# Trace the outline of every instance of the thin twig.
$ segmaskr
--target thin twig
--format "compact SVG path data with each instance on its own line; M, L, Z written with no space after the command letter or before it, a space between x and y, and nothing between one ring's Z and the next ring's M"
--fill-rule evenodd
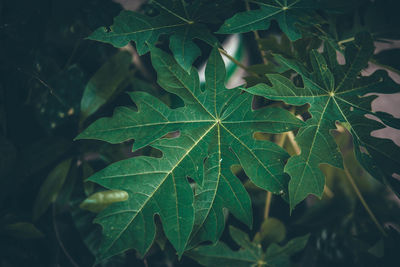
M55 211L55 203L53 203L52 206L52 215L53 225L56 236L56 238L58 242L60 247L72 265L72 266L76 267L80 267L79 266L74 260L68 252L65 247L60 237L59 231L57 225L56 226Z
M30 73L23 70L19 68L17 68L18 71L27 75L37 80L38 81L49 90L49 93L55 97L62 105L66 106L66 105L62 99L54 92L53 88L44 81L38 76L35 74Z
M351 42L355 40L355 37L351 37L346 39L345 39L338 42L339 47L340 46L345 43Z
M354 190L357 196L367 212L374 223L377 227L379 231L384 235L382 236L387 236L387 234L379 222L366 202L364 198L358 188L352 176L346 166L344 166L344 171Z
M249 71L247 66L244 65L233 57L227 53L224 49L218 48L218 51L221 53L234 63L238 66L243 69L247 72L252 72L250 71Z

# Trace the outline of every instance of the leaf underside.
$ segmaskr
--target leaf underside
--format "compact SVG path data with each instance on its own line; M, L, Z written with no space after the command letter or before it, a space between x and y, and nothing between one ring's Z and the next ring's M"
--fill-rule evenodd
M280 75L266 75L272 84L272 88L265 84L259 84L245 90L253 94L260 95L273 100L280 100L293 105L302 105L307 103L311 105L309 111L312 116L298 132L296 140L301 149L301 154L291 157L285 167L285 171L290 175L289 190L290 205L292 209L309 194L322 196L325 181L324 176L318 166L322 163L326 163L339 168L343 168L342 158L338 148L329 132L336 127L335 122L341 122L348 128L353 137L356 156L365 169L372 175L394 189L394 191L399 191L399 182L391 176L395 173L400 173L400 149L390 139L381 139L371 136L371 132L386 127L378 121L368 119L365 115L374 115L387 125L400 129L398 120L386 113L371 111L371 102L376 98L376 94L389 94L399 92L399 86L390 79L385 71L380 70L367 77L360 76L361 70L367 66L369 58L373 55L374 48L371 36L367 33L362 33L356 36L355 41L347 46L345 52L346 65L338 65L335 49L326 43L323 55L313 50L310 55L313 71L309 72L301 63L285 59L279 55L275 57L279 62L294 70L302 77L304 88L297 87L288 79Z
M133 248L144 255L151 245L155 236L154 214L159 214L165 234L180 256L186 248L205 240L217 241L223 230L225 222L223 208L227 208L236 218L251 227L252 223L252 212L250 199L240 180L231 171L231 165L240 164L251 181L258 186L274 193L286 192L288 177L283 171L284 163L289 156L282 148L271 142L256 140L252 136L257 132L279 133L295 129L304 124L288 111L278 108L264 108L257 110L252 109L252 95L237 89L226 89L224 84L225 78L225 66L216 46L212 51L206 67L206 84L203 91L200 87L198 73L193 67L189 73L182 69L172 57L157 48L151 50L152 63L158 74L158 83L166 90L179 96L185 103L183 107L172 109L156 98L144 92L134 92L129 94L139 110L126 107L117 108L112 117L99 119L78 136L77 139L96 139L114 143L120 143L134 138L133 151L148 145L161 151L163 155L159 158L143 156L135 157L114 163L90 177L89 180L113 190L124 190L129 196L127 201L113 204L97 216L96 222L102 225L104 238L101 247L101 260ZM161 138L168 133L179 131L179 138ZM188 177L195 181L193 193Z

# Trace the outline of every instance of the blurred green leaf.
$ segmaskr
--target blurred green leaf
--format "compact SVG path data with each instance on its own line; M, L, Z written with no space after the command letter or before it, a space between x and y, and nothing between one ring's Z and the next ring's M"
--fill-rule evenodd
M231 226L229 229L231 236L236 244L240 245L240 249L235 251L230 248L224 243L220 242L214 245L198 247L186 252L185 254L200 263L201 265L213 267L230 266L249 266L262 266L283 267L291 265L290 256L302 250L308 242L309 235L295 238L291 240L284 246L280 246L274 243L268 247L265 253L262 250L261 245L255 242L251 242L247 234L236 228Z
M25 222L16 222L18 223L9 224L4 226L2 230L5 234L19 239L30 239L43 238L44 234L39 230L31 223Z
M257 243L261 243L265 246L269 245L271 243L278 243L284 240L286 236L286 229L284 224L279 220L275 218L269 218L265 220L264 220L261 226L261 227L260 231L256 234L253 241Z
M128 51L121 51L114 55L110 60L103 64L99 70L94 74L85 87L80 106L81 114L81 122L83 121L93 114L102 106L108 102L118 91L120 85L129 76L129 67L133 58Z
M64 183L66 179L69 172L72 160L71 158L63 161L56 166L48 175L46 179L43 183L38 194L34 203L33 212L33 219L37 220L57 198L58 194Z
M302 37L302 35L297 24L304 23L305 18L311 14L318 6L317 1L309 0L284 0L286 1L278 0L274 1L260 0L252 0L249 2L259 5L259 9L242 12L236 14L227 20L218 31L217 33L224 34L241 33L258 30L267 30L270 26L272 20L277 21L281 29L287 36L290 40L294 41Z

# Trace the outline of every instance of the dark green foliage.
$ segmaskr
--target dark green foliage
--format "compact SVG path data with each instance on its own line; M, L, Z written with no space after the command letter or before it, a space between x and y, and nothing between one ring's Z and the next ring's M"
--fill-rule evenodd
M398 259L399 235L400 149L391 139L376 137L386 125L399 130L400 124L396 105L379 106L377 101L389 96L394 103L399 94L399 1L391 0L228 0L166 0L120 1L124 7L111 0L64 0L14 1L0 1L0 199L0 266L9 266L368 266L393 266ZM236 82L242 77L246 83Z

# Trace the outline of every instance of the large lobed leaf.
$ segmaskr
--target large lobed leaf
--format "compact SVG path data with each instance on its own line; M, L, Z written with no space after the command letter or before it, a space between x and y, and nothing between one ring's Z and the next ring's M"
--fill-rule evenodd
M317 3L313 0L251 0L250 2L259 5L259 9L242 12L236 14L225 22L217 32L222 34L241 33L259 30L267 30L270 26L273 20L277 21L282 31L287 35L290 40L294 41L298 39L302 36L297 24L301 23L313 10L317 8Z
M155 234L154 215L160 216L165 234L177 251L181 255L189 243L193 245L204 240L217 241L224 228L224 217L223 208L227 208L238 219L251 227L252 223L252 215L250 199L240 180L231 172L231 165L240 164L253 183L260 187L275 193L286 191L288 176L283 173L283 166L289 156L282 148L271 142L256 140L252 137L255 132L279 133L299 128L303 123L286 110L275 108L252 109L252 95L237 89L226 89L224 85L225 77L225 66L216 46L212 52L206 68L206 84L204 90L200 89L199 76L193 67L189 73L182 69L171 56L156 48L151 51L152 63L158 73L158 83L169 92L177 95L186 103L183 107L171 109L158 99L144 92L134 92L129 95L137 105L138 111L125 107L116 108L113 117L99 119L76 138L81 139L97 139L117 144L134 138L133 151L148 145L161 151L163 155L159 158L140 156L117 162L91 176L89 180L113 190L124 190L129 196L127 201L114 204L98 215L96 222L103 226L104 238L101 248L101 260L131 248L137 249L142 255L148 250L154 239ZM165 134L179 130L179 138L162 138ZM189 183L188 176L196 182L194 193Z
M209 1L198 1L188 4L184 1L170 0L154 0L150 2L160 13L155 16L148 16L137 12L127 11L122 11L118 16L114 18L114 23L109 28L101 27L94 31L88 38L94 40L109 43L117 47L122 47L126 45L131 41L135 41L137 50L140 55L147 53L151 46L155 45L161 35L165 34L170 35L170 48L173 53L176 60L186 71L189 71L193 62L201 53L200 49L193 41L193 39L199 39L211 45L215 45L218 41L209 31L205 24L215 19L215 13L221 10L220 5L220 1L213 3Z
M313 50L310 55L313 72L309 72L301 63L285 59L280 56L275 56L278 61L296 71L303 78L304 88L297 87L288 79L280 75L271 74L267 76L272 83L272 88L265 84L259 84L245 90L251 93L275 100L281 100L293 105L302 105L307 103L311 105L309 112L313 115L298 132L296 139L301 149L301 154L291 157L285 167L285 171L291 176L289 187L289 196L292 209L309 194L322 195L324 184L324 176L318 166L323 162L339 168L343 168L341 155L335 142L329 132L335 128L335 122L342 122L349 130L353 137L357 158L366 170L378 179L392 187L398 192L400 183L391 176L400 172L400 149L391 140L372 137L370 132L386 127L379 122L369 119L365 115L376 116L389 126L400 128L399 120L386 113L371 111L371 102L376 98L376 94L388 94L398 92L400 87L390 79L385 71L380 70L367 77L360 76L361 70L366 67L369 59L373 55L374 48L371 36L367 33L356 35L355 42L348 45L345 51L346 65L338 65L335 51L330 45L326 43L323 55Z

